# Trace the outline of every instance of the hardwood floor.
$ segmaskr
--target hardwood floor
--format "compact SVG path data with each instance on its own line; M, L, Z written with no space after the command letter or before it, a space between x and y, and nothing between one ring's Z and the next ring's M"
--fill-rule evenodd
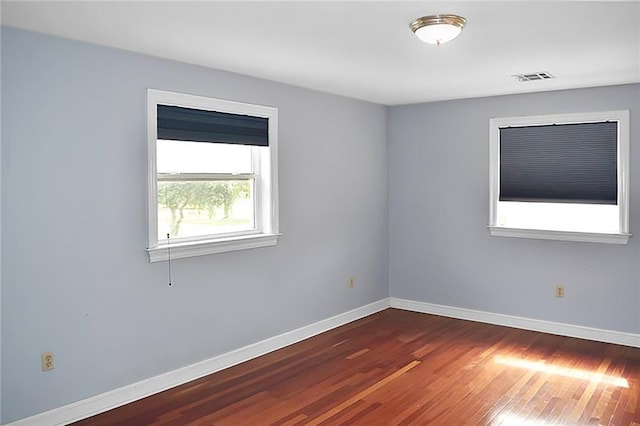
M640 425L640 349L563 337L392 309L381 312L261 357L77 423L81 425L457 425L597 424L610 425Z

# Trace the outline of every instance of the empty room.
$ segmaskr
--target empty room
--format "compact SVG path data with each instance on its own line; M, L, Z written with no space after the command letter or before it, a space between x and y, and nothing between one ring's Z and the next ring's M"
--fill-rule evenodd
M0 127L0 423L8 425L640 425L640 1L10 1L0 0Z

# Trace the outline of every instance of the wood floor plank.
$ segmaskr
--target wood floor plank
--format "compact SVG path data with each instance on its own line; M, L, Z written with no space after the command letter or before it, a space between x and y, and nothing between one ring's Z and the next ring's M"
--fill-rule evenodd
M420 364L420 361L414 360L400 369L390 375L385 377L379 381L358 393L352 397L332 408L308 423L309 426L314 426L321 423L358 401L363 399L368 395L374 392L391 381L404 374L416 366Z
M570 338L393 309L389 309L247 362L76 423L80 426L111 425L235 425L439 425L560 424L579 425L585 424L624 425L640 424L640 349Z

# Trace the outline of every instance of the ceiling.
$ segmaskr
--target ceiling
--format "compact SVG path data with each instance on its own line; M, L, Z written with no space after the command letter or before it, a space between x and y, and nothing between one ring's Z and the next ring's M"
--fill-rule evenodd
M273 2L167 1L111 2L1 1L2 24L239 73L388 105L640 82L640 1L509 1L488 2L320 1ZM438 13L452 13L467 17L468 24L458 38L439 47L420 42L409 29L409 23L417 17ZM511 75L541 71L553 74L554 80L519 82Z

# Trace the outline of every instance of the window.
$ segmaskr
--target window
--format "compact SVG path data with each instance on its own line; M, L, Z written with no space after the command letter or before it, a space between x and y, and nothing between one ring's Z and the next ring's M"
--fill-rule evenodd
M147 250L151 262L180 258L275 245L278 241L277 156L277 108L148 89L148 173L149 246Z
M629 111L604 112L523 117L490 119L490 234L497 236L627 244L628 240L628 201Z

